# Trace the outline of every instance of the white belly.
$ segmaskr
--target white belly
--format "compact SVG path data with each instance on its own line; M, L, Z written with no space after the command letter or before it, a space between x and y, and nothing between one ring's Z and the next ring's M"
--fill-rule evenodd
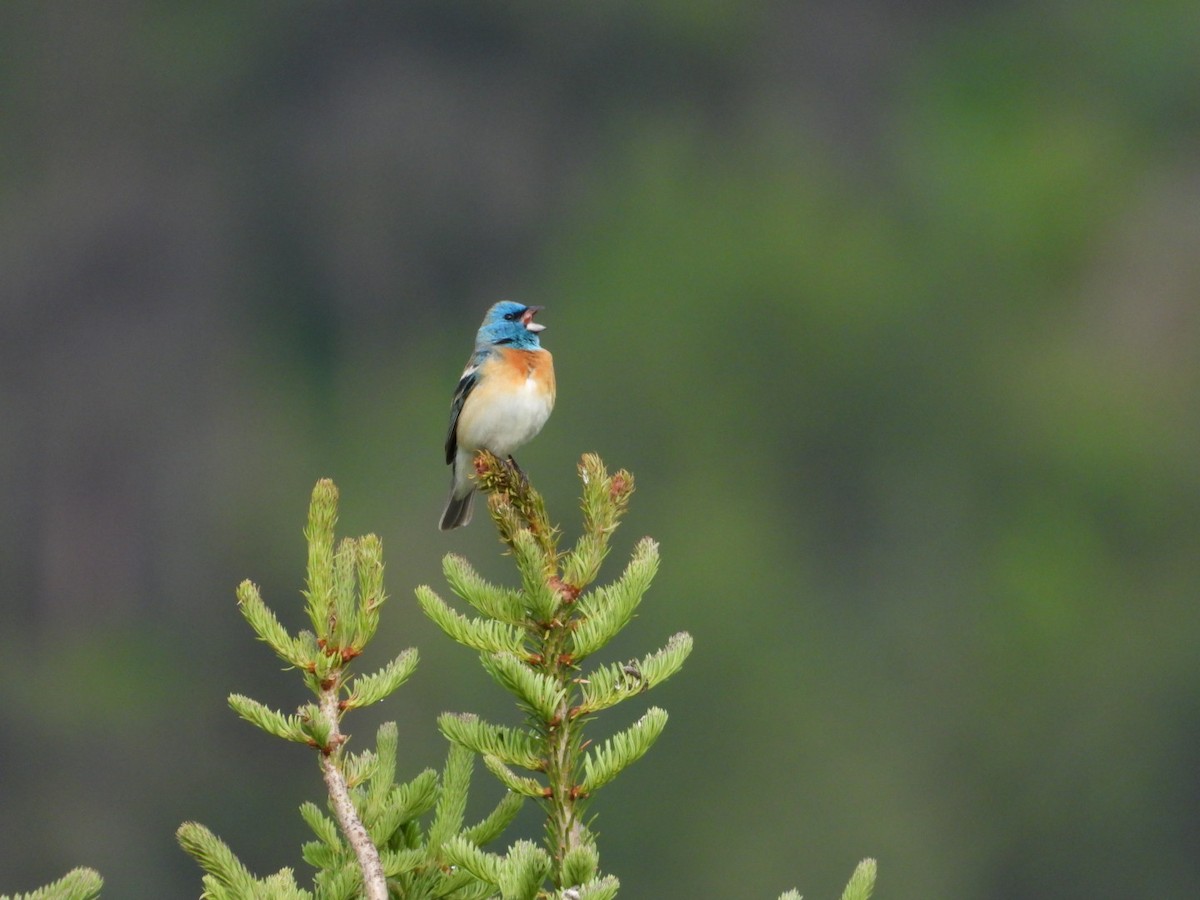
M553 400L537 389L532 379L527 379L520 391L490 396L485 403L470 403L460 420L458 434L460 447L469 450L487 449L498 456L505 457L530 440L542 429L551 412Z

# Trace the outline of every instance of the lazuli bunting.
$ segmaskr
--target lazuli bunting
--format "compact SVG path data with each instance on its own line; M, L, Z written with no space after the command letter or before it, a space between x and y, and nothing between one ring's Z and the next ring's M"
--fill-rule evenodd
M532 320L541 308L503 300L489 309L478 332L474 351L455 390L445 450L447 463L453 468L450 494L439 525L443 532L470 523L475 488L471 478L475 452L486 449L502 459L534 437L542 429L553 407L556 387L551 353L540 346L538 333L546 327Z

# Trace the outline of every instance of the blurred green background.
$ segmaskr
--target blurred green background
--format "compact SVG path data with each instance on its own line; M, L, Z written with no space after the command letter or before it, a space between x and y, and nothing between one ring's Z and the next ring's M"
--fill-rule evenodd
M435 530L448 478L440 456L450 397L484 308L501 297L541 304L560 384L557 412L520 459L572 537L581 452L633 470L640 485L616 552L648 533L662 542L663 571L613 657L639 656L686 628L698 642L687 668L653 697L672 717L657 748L597 798L602 862L632 897L772 898L795 884L808 898L835 898L860 857L881 860L880 898L1197 897L1200 889L1200 6L1191 0L1144 3L633 0L598 3L64 2L19 0L0 9L0 621L5 663L0 685L0 890L28 890L79 864L100 869L111 897L196 897L201 873L172 840L185 818L213 827L261 874L301 863L299 803L320 797L314 759L239 722L224 703L235 689L289 709L303 691L240 621L232 590L249 576L290 625L300 625L304 515L313 481L331 475L342 489L342 532L383 536L391 600L370 666L413 644L424 662L397 698L346 723L363 741L383 719L399 720L405 777L444 758L434 716L449 708L517 721L504 694L417 611L413 586L441 587L440 556L461 551L494 578L513 578L485 519L447 536ZM600 735L642 712L630 703L595 723ZM498 792L482 771L474 789L481 810Z

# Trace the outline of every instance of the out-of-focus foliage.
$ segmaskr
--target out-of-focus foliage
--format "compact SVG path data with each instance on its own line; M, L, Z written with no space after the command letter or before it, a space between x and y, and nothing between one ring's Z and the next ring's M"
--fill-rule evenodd
M541 303L560 384L555 417L520 457L555 509L573 498L573 461L590 449L639 476L639 503L614 553L648 532L660 540L664 566L639 631L695 635L688 676L666 685L670 743L612 784L598 827L609 866L643 896L771 896L797 882L809 897L835 896L857 858L880 859L880 897L1193 896L1200 892L1200 606L1200 7L1195 2L950 4L744 2L564 4L164 3L99 5L17 2L0 13L0 272L0 628L21 664L0 685L14 740L0 742L0 889L26 890L77 864L99 869L114 896L194 894L195 872L170 841L178 820L205 820L258 872L277 871L304 833L294 814L312 774L272 756L225 712L224 696L246 684L279 708L290 685L243 632L232 591L248 572L274 597L295 589L297 500L319 475L339 481L355 533L376 530L401 563L386 572L393 598L436 580L446 551L485 559L495 537L481 527L444 537L434 527L446 480L439 456L451 393L482 310L503 295ZM378 640L421 649L423 669L379 719L398 719L418 769L445 755L434 721L443 709L481 709L473 674L413 605ZM224 803L230 770L245 774L237 812Z

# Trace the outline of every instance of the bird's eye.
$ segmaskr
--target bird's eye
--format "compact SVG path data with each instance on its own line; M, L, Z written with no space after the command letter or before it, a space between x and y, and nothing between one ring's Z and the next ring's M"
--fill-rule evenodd
M515 321L520 317L521 313L519 312L512 312L505 315L504 319L508 321Z

